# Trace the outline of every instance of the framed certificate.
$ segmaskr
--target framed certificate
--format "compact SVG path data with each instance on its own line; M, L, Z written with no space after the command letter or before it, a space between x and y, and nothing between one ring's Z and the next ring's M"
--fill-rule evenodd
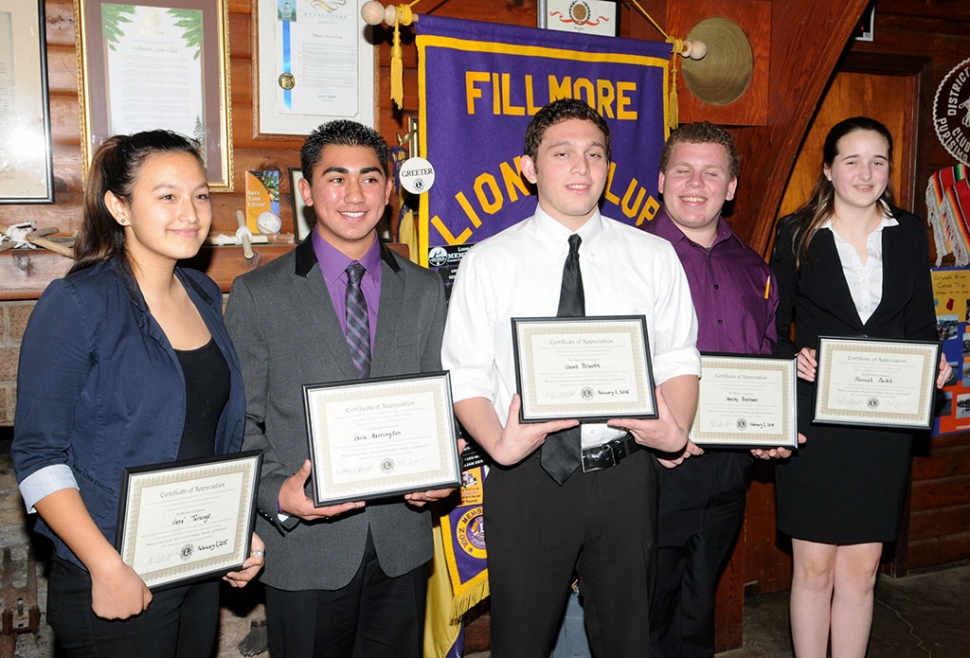
M456 425L453 411L449 373L442 372L389 378L373 378L328 384L307 385L303 387L310 455L312 463L311 485L316 506L396 496L411 492L453 487L460 485L460 475Z
M649 350L646 320L641 316L604 316L569 318L511 318L517 388L522 400L520 422L540 422L561 419L576 419L589 422L602 422L615 418L657 418L656 397Z
M302 168L289 168L289 176L290 180L294 223L294 231L298 243L307 237L316 225L316 220L314 211L312 207L306 204L299 189L299 183L303 178Z
M798 447L795 385L797 370L794 358L779 358L757 355L702 353L702 375L700 381L698 406L690 432L690 438L696 445L707 446L751 448Z
M820 337L818 346L814 423L928 429L932 426L936 379L940 354L940 342L928 342L851 338Z
M332 119L343 118L374 127L378 112L376 47L373 40L373 29L360 19L360 0L255 0L252 6L253 28L253 69L254 139L304 137L321 124Z
M138 0L131 4L111 2L107 0L74 0L79 57L78 76L81 123L82 166L86 171L94 154L108 136L166 128L196 140L200 143L210 189L217 192L231 192L233 188L229 62L227 32L229 0Z
M262 451L250 451L201 460L193 460L124 469L115 546L126 563L154 590L188 583L240 568L249 555L262 455Z
M0 0L0 204L54 203L53 163L48 88L45 9L43 0Z

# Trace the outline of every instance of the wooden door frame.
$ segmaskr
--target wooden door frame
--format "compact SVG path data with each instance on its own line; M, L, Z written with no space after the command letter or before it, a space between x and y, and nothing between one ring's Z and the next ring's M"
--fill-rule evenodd
M932 110L934 92L932 85L933 61L931 57L855 51L850 50L845 54L833 73L832 80L839 72L863 73L916 78L916 102L910 108L909 122L913 127L913 139L908 143L897 142L894 146L897 150L906 149L899 154L910 163L912 175L910 181L902 181L907 189L898 191L900 197L911 200L911 211L918 216L925 217L926 212L925 195L919 191L918 184L925 184L929 176L929 167L927 161L929 142L933 135Z

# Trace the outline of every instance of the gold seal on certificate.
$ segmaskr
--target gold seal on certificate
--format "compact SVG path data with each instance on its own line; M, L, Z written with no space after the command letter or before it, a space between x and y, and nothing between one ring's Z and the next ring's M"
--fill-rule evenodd
M791 358L776 358L767 356L703 353L697 410L689 436L696 445L709 446L751 448L798 447L795 391L796 371L795 360Z
M295 76L291 73L287 72L280 75L278 81L280 87L285 90L292 90L296 85Z
M406 493L458 486L460 479L456 424L453 412L449 373L443 372L386 378L372 378L329 384L307 385L303 387L312 470L311 481L316 506L402 495Z
M538 422L561 419L577 419L588 422L602 422L615 418L657 418L656 401L645 317L641 316L599 316L568 318L512 318L513 346L517 386L522 402L520 413L520 422Z
M820 337L817 354L818 368L816 376L814 423L923 429L932 427L935 384L940 356L940 343L935 341L878 340L856 338Z
M123 560L153 589L176 586L239 569L249 555L262 455L262 451L251 451L201 460L192 460L125 469L122 480L116 546Z

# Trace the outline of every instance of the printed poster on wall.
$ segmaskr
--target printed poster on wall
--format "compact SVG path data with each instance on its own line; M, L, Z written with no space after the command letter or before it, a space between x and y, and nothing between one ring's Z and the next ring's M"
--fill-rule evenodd
M970 430L970 267L933 268L932 278L939 332L943 347L943 352L953 371L953 376L941 392L944 401L938 410L933 433L937 435Z

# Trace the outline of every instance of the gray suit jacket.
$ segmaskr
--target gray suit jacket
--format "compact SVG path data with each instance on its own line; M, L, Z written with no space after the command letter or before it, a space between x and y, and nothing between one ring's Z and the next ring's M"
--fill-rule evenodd
M268 549L263 582L282 590L337 589L349 583L361 563L369 527L381 567L388 576L399 576L429 560L432 554L431 521L429 511L409 506L400 498L368 502L362 510L328 521L279 523L276 502L281 484L301 467L309 454L302 393L302 385L357 379L357 374L309 238L290 253L234 280L226 311L226 323L241 361L246 393L246 427L243 448L264 450L258 504L261 515L256 527ZM376 377L440 371L440 348L445 315L445 299L440 277L402 258L382 245L382 274L379 312L370 376Z

